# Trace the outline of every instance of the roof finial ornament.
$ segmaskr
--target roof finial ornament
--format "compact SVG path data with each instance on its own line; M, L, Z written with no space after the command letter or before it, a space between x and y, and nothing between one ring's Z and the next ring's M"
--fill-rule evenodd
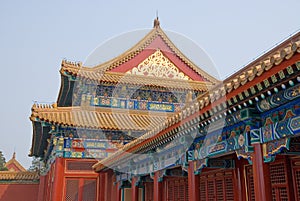
M160 24L158 16L158 11L156 11L156 19L154 20L154 24L153 28L157 28L160 27Z

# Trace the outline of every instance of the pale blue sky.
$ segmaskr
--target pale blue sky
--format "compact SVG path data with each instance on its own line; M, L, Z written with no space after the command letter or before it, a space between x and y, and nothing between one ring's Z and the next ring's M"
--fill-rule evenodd
M8 161L16 149L18 159L27 169L31 163L31 159L27 157L31 146L32 134L32 127L29 118L33 101L48 102L56 101L60 84L60 77L59 72L61 60L65 58L75 61L84 61L91 51L101 43L115 35L137 29L151 28L158 9L162 29L171 30L185 35L197 43L208 53L215 63L222 77L226 77L260 54L296 31L300 28L299 12L300 0L272 1L199 1L178 1L160 0L140 1L50 1L46 3L39 1L0 1L0 52L2 76L0 80L1 87L0 148Z

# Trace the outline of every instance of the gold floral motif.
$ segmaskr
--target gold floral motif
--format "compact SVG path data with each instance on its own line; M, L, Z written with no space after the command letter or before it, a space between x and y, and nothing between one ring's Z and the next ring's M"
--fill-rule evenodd
M166 78L172 78L176 79L189 80L189 77L187 76L176 67L168 58L164 56L160 50L158 50L155 52L146 59L136 67L126 73L129 74L140 75L157 77Z

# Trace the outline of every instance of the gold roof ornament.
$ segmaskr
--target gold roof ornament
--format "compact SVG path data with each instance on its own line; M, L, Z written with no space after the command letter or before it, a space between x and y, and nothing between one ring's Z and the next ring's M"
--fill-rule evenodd
M185 80L189 80L189 77L179 70L168 58L164 56L162 52L159 49L143 61L136 67L132 68L131 70L126 73L128 74L135 75L150 76L158 78L158 77L163 78L169 78Z

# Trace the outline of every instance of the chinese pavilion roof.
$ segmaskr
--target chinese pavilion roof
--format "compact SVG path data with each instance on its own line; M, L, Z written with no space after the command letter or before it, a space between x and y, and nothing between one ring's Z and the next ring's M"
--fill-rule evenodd
M16 159L16 154L14 153L12 158L5 164L5 167L9 170L7 171L0 171L0 183L5 183L18 182L16 183L23 182L31 182L39 180L39 173L37 172L32 172L26 171L26 170Z
M26 170L16 159L16 154L14 151L13 156L6 164L5 162L5 166L9 171L20 172L26 171Z
M116 164L120 161L126 160L127 153L134 153L141 152L147 148L152 147L159 142L164 143L166 139L175 133L169 130L183 126L188 130L189 125L195 120L199 125L200 115L213 111L211 109L219 110L215 106L219 105L223 111L222 104L229 105L228 109L233 105L231 102L239 96L243 101L235 104L241 104L247 100L251 100L251 93L253 98L254 93L249 92L250 87L257 85L262 85L266 86L267 81L266 80L272 76L282 77L279 74L285 73L282 71L288 68L287 74L292 75L292 72L295 72L291 66L296 66L296 69L300 70L300 31L298 33L289 38L282 43L249 64L242 69L223 81L223 83L213 87L207 92L202 94L192 103L173 116L168 118L163 122L159 124L155 128L139 138L127 144L120 150L119 150L110 156L102 160L93 166L96 171L100 171L104 169L108 166L112 167L112 165ZM265 91L260 91L259 94L260 94Z
M82 63L76 63L64 61L62 63L61 73L68 72L69 74L93 80L108 82L115 82L125 75L132 74L144 75L144 77L149 75L153 72L145 72L145 67L143 66L151 65L151 67L158 65L161 67L166 66L169 72L171 70L173 71L171 75L166 75L167 78L180 78L184 77L186 79L214 84L218 83L217 79L207 73L196 65L183 54L171 41L159 26L156 26L141 40L134 46L119 56L111 60L91 68L82 66ZM164 85L166 81L162 79L159 79L153 83L151 82L145 84L152 84L154 86L159 86ZM126 83L140 84L133 79L128 79ZM110 73L114 72L121 73L117 75ZM160 70L160 75L164 73ZM154 78L158 78L156 74ZM174 87L176 85L170 85Z
M129 111L124 109L104 108L91 108L93 109L78 107L53 107L49 105L39 105L35 104L32 108L32 114L30 118L33 121L39 120L41 121L67 126L88 128L95 129L123 130L129 130L144 131L151 130L153 126L165 120L170 114L163 113L159 112L151 112L151 114L147 111Z

